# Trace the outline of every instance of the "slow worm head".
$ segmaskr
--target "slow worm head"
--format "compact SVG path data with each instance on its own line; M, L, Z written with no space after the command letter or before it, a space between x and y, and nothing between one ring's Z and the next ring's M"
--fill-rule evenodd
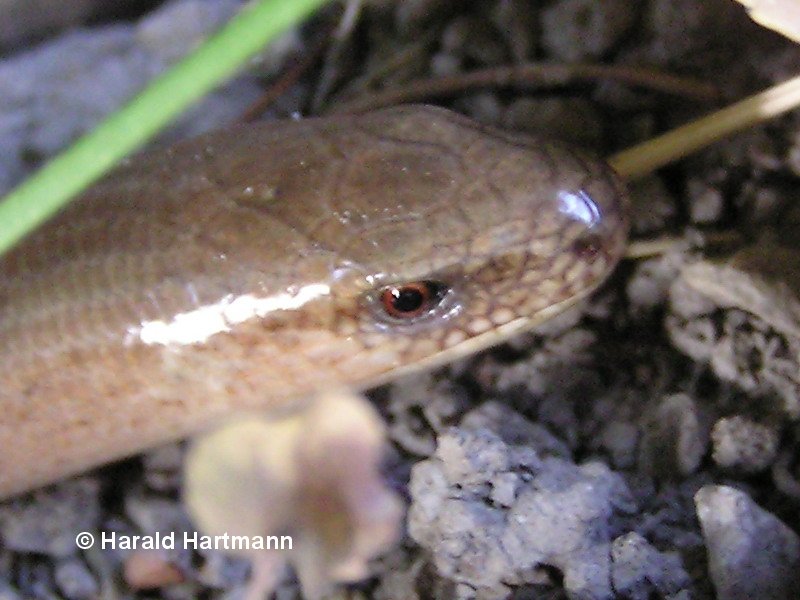
M286 411L321 389L334 386L367 387L413 369L428 368L485 347L544 320L593 290L615 266L626 240L626 200L619 181L605 164L555 142L503 133L441 109L413 105L362 115L266 124L229 129L138 156L110 175L0 261L0 496L4 497L216 424L231 413L245 410Z

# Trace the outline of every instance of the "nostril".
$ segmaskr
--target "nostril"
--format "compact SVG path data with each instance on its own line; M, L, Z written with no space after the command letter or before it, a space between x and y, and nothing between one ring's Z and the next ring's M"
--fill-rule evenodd
M584 234L575 240L572 245L572 252L580 259L588 262L592 262L597 258L601 251L603 246L601 236L594 234Z

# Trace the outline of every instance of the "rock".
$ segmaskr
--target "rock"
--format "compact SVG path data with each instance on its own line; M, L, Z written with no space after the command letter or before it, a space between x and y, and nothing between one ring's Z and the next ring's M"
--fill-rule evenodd
M781 411L793 419L800 415L800 256L795 249L771 244L757 244L741 249L722 264L706 260L684 267L670 290L670 313L667 318L667 331L676 347L698 361L708 362L716 375L722 380L734 383L751 396L772 401L774 412Z
M539 35L535 12L531 10L531 3L527 0L504 0L496 4L491 16L492 20L497 28L508 33L508 40L511 53L514 62L525 62L534 54Z
M700 225L712 223L717 221L721 218L724 207L724 194L722 190L699 177L689 179L688 184L689 203L688 203L691 222Z
M592 0L562 0L545 8L542 17L542 26L543 44L547 51L556 58L568 61L578 61L582 59L601 56L611 49L633 24L637 5L636 0L606 0L602 2L596 2Z
M680 241L674 248L660 256L650 259L643 259L636 264L633 275L626 288L626 292L631 304L631 311L635 314L641 314L647 311L660 308L665 302L668 297L670 286L677 276L686 259L684 253L688 244Z
M460 423L460 427L472 430L487 429L496 433L506 444L511 445L525 446L534 449L539 456L554 456L564 458L571 458L571 453L567 445L543 426L538 423L531 422L515 411L498 401L490 401L482 404L477 408L466 414Z
M75 541L77 534L86 531L93 532L99 527L99 487L96 480L87 477L68 481L36 493L32 498L15 501L0 506L0 533L5 547L15 551L43 554L56 557L65 557L73 555L78 551Z
M151 590L183 582L185 578L181 570L171 561L166 553L158 550L135 550L126 558L123 569L123 578L127 586L133 590Z
M226 589L243 585L248 581L250 566L247 561L234 557L227 556L222 551L210 549L201 551L204 560L202 565L197 570L195 579L210 587L220 589Z
M0 600L21 600L22 596L15 591L9 587L0 584Z
M73 0L67 3L60 0L0 0L0 46L14 46L22 42L37 38L48 32L61 29L79 24L99 11L103 4L108 4L103 0Z
M631 229L633 234L643 235L661 231L675 221L677 212L677 201L660 178L651 175L632 181L629 185L630 193L632 201L631 206Z
M796 598L800 579L800 539L797 534L773 515L756 505L747 494L731 487L710 485L700 489L695 496L695 502L708 552L709 572L719 600L790 600Z
M474 588L478 597L493 597L502 585L519 585L536 582L536 567L542 564L558 567L564 574L564 586L571 597L591 599L612 598L610 552L615 514L628 512L633 509L629 492L622 478L600 463L589 463L580 466L560 458L541 458L536 451L525 446L507 443L490 429L452 428L442 435L435 456L413 467L410 488L412 503L409 513L409 534L431 553L438 572L459 584Z
M611 421L603 426L595 441L598 448L602 450L608 455L612 465L618 468L627 469L634 465L636 458L636 451L640 436L639 428L634 423Z
M179 56L189 51L206 35L215 30L239 5L238 0L178 0L168 4L134 24L117 24L95 29L69 32L31 50L17 54L0 63L0 145L3 149L4 160L0 162L0 192L6 190L39 164L74 140L131 97ZM256 83L240 81L214 93L192 109L169 135L173 137L195 134L236 118L260 93Z
M390 438L410 453L423 456L428 456L433 453L436 447L435 435L455 422L456 415L461 415L469 404L465 393L450 382L437 380L427 373L408 378L390 387L387 409L391 417L388 432Z
M145 471L144 476L148 486L152 489L164 493L178 491L181 483L181 472L184 454L183 447L179 444L168 444L143 455L143 463Z
M641 444L640 459L641 467L647 472L662 478L676 477L690 474L696 470L706 450L708 435L694 400L686 394L677 394L664 398L650 414L645 417L645 425Z
M99 592L99 586L97 581L94 576L83 561L76 559L67 559L56 565L55 572L55 581L59 588L66 598L73 600L81 600L85 599L96 598Z
M135 524L141 534L152 535L159 533L166 534L174 532L179 537L186 532L192 532L193 528L185 509L179 501L164 498L148 496L141 494L135 493L128 496L125 503L125 512L130 521Z
M744 416L737 415L719 419L712 428L711 435L713 449L712 457L716 464L721 467L737 470L747 474L756 473L767 469L775 460L780 439L780 429L773 425L756 422Z
M690 578L676 553L662 553L648 543L646 539L636 533L630 533L613 540L611 552L613 587L617 594L632 600L647 600L657 593L662 596L676 593L690 586Z

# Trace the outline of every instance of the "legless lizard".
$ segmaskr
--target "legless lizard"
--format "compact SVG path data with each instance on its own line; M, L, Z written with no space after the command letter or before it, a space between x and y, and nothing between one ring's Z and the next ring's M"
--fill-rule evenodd
M494 344L551 317L595 289L621 257L627 233L627 204L620 182L604 163L557 143L500 132L439 108L407 106L366 114L231 128L131 159L0 261L0 496L5 497L209 427L238 410L287 411L330 386L370 387L412 370L435 366Z

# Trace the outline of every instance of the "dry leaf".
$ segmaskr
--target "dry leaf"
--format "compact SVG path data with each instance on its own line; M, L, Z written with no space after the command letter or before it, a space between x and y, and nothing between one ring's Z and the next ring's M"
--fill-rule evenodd
M795 41L800 43L800 0L736 0L746 7L751 18L762 26L772 29Z
M334 583L358 580L369 576L369 560L392 546L399 534L403 510L400 498L381 480L380 465L385 436L383 421L372 406L358 395L331 392L319 398L305 412L278 420L250 418L235 422L194 442L186 461L186 504L203 533L216 536L232 535L245 537L290 535L294 542L291 550L235 549L231 551L252 561L253 571L248 598L261 598L279 582L285 563L294 564L306 598L321 598Z

